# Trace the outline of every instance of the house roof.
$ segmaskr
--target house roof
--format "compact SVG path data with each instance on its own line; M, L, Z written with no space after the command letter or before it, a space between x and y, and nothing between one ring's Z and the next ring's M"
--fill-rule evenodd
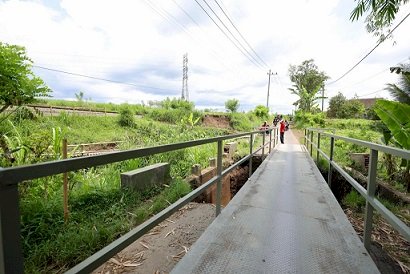
M362 103L365 107L366 108L368 108L374 105L376 101L376 100L380 99L384 99L382 98L362 98L358 99L353 99L351 100L356 100Z

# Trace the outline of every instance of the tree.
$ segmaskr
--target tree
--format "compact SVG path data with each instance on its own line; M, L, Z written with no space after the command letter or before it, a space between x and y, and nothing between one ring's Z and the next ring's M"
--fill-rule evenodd
M270 117L269 116L269 109L265 106L261 105L257 105L259 106L256 106L254 110L255 116L257 116L257 117L262 119Z
M365 107L363 103L356 99L352 99L346 101L342 109L344 114L344 117L341 118L362 118L364 115L365 111Z
M312 93L317 92L320 87L324 86L324 82L329 78L323 71L319 71L318 67L314 63L314 59L303 61L301 65L297 66L290 65L288 72L289 72L290 80L295 84L297 89L304 87L308 93Z
M387 87L385 88L396 101L406 104L410 105L410 74L406 73L402 73L400 76L400 79L398 84L387 84Z
M331 118L359 118L364 116L365 110L363 103L356 99L347 100L345 96L340 92L336 96L332 97L329 102L329 107L327 112L327 116Z
M237 111L239 107L239 100L235 99L230 99L225 102L225 108L231 112L233 112L231 113L237 112Z
M39 77L35 76L31 70L32 62L26 55L25 48L20 46L7 44L0 42L0 113L1 113L11 106L18 106L35 101L35 97L43 96L47 96L51 91Z
M341 115L341 110L342 110L344 105L346 102L346 97L340 92L338 92L338 94L330 99L329 102L329 106L327 112L327 116L331 118L341 118L342 114Z
M84 99L84 94L81 90L78 94L76 93L75 92L75 96L78 102L82 103Z
M312 91L310 94L304 86L299 87L295 85L295 88L290 88L288 89L294 94L299 96L299 99L292 104L298 107L298 109L308 112L312 112L313 110L318 108L317 105L316 100L323 98L320 96L316 96L319 92L320 86L316 86L316 91Z
M394 20L397 13L402 5L407 4L410 0L358 0L357 6L352 10L350 17L351 21L358 20L364 13L368 13L365 21L366 23L366 28L368 32L374 34L381 42L387 38L388 29L392 24Z
M324 85L324 82L329 78L323 71L319 71L318 67L314 63L314 59L303 61L301 65L297 66L290 65L288 73L289 71L290 80L294 83L293 88L288 89L295 95L299 96L299 100L294 103L299 109L306 111L311 112L315 105L315 101L321 98L318 94L320 90Z

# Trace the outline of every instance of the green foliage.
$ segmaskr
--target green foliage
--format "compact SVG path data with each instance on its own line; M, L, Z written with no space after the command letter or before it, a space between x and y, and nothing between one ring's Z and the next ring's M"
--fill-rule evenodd
M307 112L306 112L299 110L300 111L296 111L294 119L296 128L318 127L324 127L325 125L325 117L324 113L318 113L314 114Z
M188 111L193 111L194 107L194 106L193 102L191 102L178 98L173 98L171 99L167 98L161 102L160 105L162 108L167 109L178 109Z
M15 45L11 45L0 42L0 85L1 89L0 98L0 113L1 113L11 106L18 106L33 102L37 96L46 96L49 94L50 90L40 78L34 75L31 70L32 62L26 55L25 48Z
M405 149L410 150L410 106L396 102L389 101L385 100L378 100L376 103L375 111L380 118L390 131L396 141Z
M323 98L320 96L316 96L320 91L320 86L318 86L313 90L309 93L307 90L304 86L300 86L294 85L294 88L289 88L292 94L298 95L299 99L292 104L296 106L297 106L299 110L316 113L318 112L318 106L316 102L317 100Z
M394 98L399 102L410 105L410 74L404 74L404 73L400 75L400 79L398 84L387 84L386 90L389 91L390 95Z
M25 262L25 273L63 272L83 260L144 221L150 216L158 212L168 206L168 202L174 202L191 190L189 184L181 180L174 180L168 188L155 188L142 192L130 192L117 189L109 189L76 194L70 194L70 219L68 223L64 224L61 196L54 195L46 201L41 197L22 198L21 203L21 213L22 217L21 224Z
M343 109L344 105L346 102L346 98L341 92L337 92L339 93L335 96L330 98L329 102L329 106L327 112L327 116L331 118L343 118L342 116L341 110Z
M357 20L366 13L369 12L366 18L366 27L368 32L373 34L378 37L382 41L387 38L388 38L387 33L389 28L393 22L397 13L402 5L408 3L408 0L359 0L356 7L352 11L349 19L353 21Z
M22 121L23 120L34 120L35 118L35 114L29 109L25 107L19 107L15 112L13 116L13 122L18 123Z
M134 115L129 108L125 108L121 110L120 113L118 121L119 125L123 127L133 127L135 124L135 120Z
M184 127L186 125L192 128L196 125L197 125L199 121L200 121L202 117L201 116L199 117L194 118L194 113L191 112L190 115L181 119L181 123Z
M257 105L259 106L256 106L253 112L255 115L257 117L261 119L268 119L269 117L269 109L265 106L261 105Z
M328 117L333 118L361 118L365 112L365 108L363 104L359 101L355 99L350 100L346 100L343 94L339 92L336 96L332 97L329 102L329 107L327 113Z
M344 205L356 210L357 212L361 212L364 209L366 202L365 198L360 195L356 190L352 190L349 194L346 195L342 202Z
M230 99L225 102L225 108L232 113L237 111L239 107L239 100L235 99Z
M246 132L249 131L253 130L254 128L258 123L256 120L255 116L251 113L246 114L242 113L230 113L229 118L230 116L230 123L231 127L238 131Z

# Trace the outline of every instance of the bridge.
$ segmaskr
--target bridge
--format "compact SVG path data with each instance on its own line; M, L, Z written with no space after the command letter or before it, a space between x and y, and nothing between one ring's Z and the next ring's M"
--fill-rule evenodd
M173 270L172 273L379 273L377 268L355 232L324 179L307 152L305 146L299 144L290 131L286 136L285 144L278 145L221 213L207 229Z
M327 133L322 130L308 129L305 133L305 145L299 145L291 134L287 134L284 144L277 144L277 128L268 130L272 133L265 137L265 132L257 131L167 145L137 149L81 158L70 159L14 168L0 169L0 273L24 273L20 234L20 222L18 184L23 181L136 158L211 143L217 143L217 175L170 206L71 269L66 273L89 273L136 240L210 187L216 184L217 190L216 218L188 253L174 268L173 273L335 273L379 273L377 268L367 252L369 248L372 228L372 217L375 210L409 241L410 237L410 228L385 207L375 196L376 175L378 151L387 153L410 160L410 151L379 145ZM366 199L365 227L363 243L356 234L330 190L331 174L337 171ZM370 148L370 157L368 183L366 190L346 173L333 159L333 150L336 139ZM222 178L237 166L248 160L252 172L252 156L261 152L264 158L266 150L270 154L223 211L220 202L221 198ZM223 141L249 136L250 153L238 162L224 170L222 165ZM325 182L312 160L313 149L329 162L329 180ZM330 156L320 149L321 138L330 138ZM262 134L265 145L255 149L253 143L256 134ZM314 136L318 139L315 145Z

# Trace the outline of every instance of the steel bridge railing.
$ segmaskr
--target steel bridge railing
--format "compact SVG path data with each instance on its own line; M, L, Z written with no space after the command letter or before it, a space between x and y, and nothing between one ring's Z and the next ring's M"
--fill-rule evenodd
M0 273L24 273L23 256L21 240L18 184L26 180L30 180L82 169L104 165L131 159L212 143L217 143L217 175L179 200L124 235L71 269L66 273L89 273L108 260L117 253L129 245L165 219L213 185L217 183L216 217L221 211L222 178L232 170L249 159L249 175L252 175L252 156L262 150L262 160L265 156L265 147L269 144L269 154L278 141L278 127L274 128L211 138L164 145L124 151L100 155L54 161L24 166L7 168L0 168ZM250 150L248 155L233 165L224 170L222 165L223 151L223 141L249 135ZM255 134L262 134L262 146L255 150L253 146ZM268 143L265 139L266 132L270 133Z
M336 135L334 134L334 130L309 128L305 130L305 144L309 152L311 157L313 157L313 146L316 151L316 159L318 164L320 155L321 156L328 161L328 185L331 186L332 182L332 173L334 169L341 174L366 200L365 216L364 221L364 231L363 242L365 247L369 252L371 241L371 235L373 223L373 214L375 210L381 214L387 222L403 236L408 241L410 241L410 228L382 204L375 196L377 182L376 181L378 157L378 153L381 152L393 155L405 159L410 160L410 151L382 145L360 140ZM370 149L370 154L369 167L367 181L367 190L362 186L336 163L333 159L334 154L335 140L340 140L362 146ZM321 137L325 137L330 138L330 146L329 157L320 147ZM314 133L317 133L317 140L316 145L314 142ZM333 131L333 134L325 132L327 131Z

